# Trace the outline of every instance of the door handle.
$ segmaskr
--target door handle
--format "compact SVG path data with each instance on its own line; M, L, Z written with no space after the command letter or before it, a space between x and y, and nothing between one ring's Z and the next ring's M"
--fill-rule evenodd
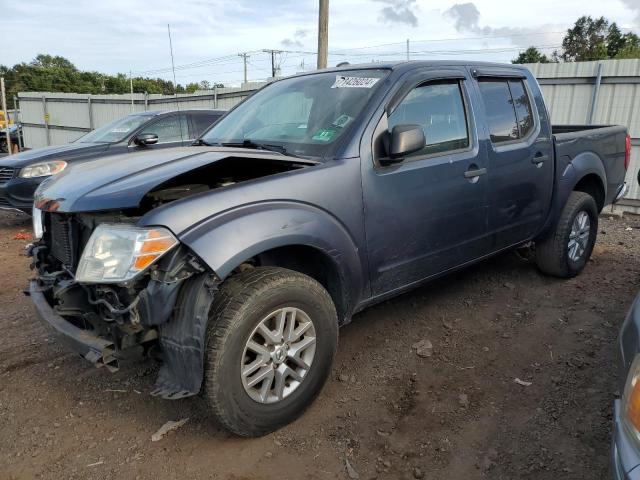
M549 156L541 153L542 152L537 152L531 160L532 163L537 166L540 167L543 162L549 159Z
M464 177L468 179L473 179L478 177L487 173L487 169L485 168L480 168L478 169L468 170L464 172Z

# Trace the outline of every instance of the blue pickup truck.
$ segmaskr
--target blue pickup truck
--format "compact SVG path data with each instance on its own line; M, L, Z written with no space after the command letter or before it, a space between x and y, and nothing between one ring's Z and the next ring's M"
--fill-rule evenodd
M295 419L319 392L330 372L339 330L358 311L435 278L506 250L525 245L533 246L540 271L565 278L579 274L589 259L596 239L599 211L625 194L631 142L623 126L552 126L538 84L530 72L521 66L459 62L408 62L343 67L302 74L273 82L238 105L190 147L126 154L73 165L43 183L36 193L33 213L35 242L29 249L35 274L28 290L39 316L88 361L114 370L126 351L159 349L164 359L152 394L173 400L202 393L213 417L234 433L244 436L264 435Z

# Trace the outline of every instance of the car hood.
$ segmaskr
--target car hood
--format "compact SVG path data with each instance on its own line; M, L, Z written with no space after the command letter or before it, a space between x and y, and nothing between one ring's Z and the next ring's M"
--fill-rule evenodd
M0 165L6 167L21 168L39 161L58 159L64 160L70 157L74 157L91 153L96 153L107 149L110 145L102 143L70 143L68 144L46 147L29 150L0 159Z
M37 190L34 197L35 204L42 209L61 212L81 212L133 208L138 207L145 194L157 186L176 176L199 167L231 157L258 158L314 164L318 163L264 151L234 148L189 146L178 148L160 149L146 152L115 155L86 162L81 162L71 165L63 172L44 181Z

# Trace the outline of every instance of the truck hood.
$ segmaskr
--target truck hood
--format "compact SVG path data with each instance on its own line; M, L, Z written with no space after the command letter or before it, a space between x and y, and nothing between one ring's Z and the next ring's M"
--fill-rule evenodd
M36 191L34 197L35 205L42 209L61 212L83 212L133 208L138 207L142 199L149 191L179 175L194 169L234 157L240 162L244 159L287 162L299 164L315 165L317 162L260 150L222 147L202 147L190 146L110 156L100 159L72 164L60 174L45 180Z
M0 165L6 167L21 168L40 161L53 160L64 160L68 158L87 154L100 152L106 150L110 145L102 143L70 143L68 144L46 147L26 151L0 159Z

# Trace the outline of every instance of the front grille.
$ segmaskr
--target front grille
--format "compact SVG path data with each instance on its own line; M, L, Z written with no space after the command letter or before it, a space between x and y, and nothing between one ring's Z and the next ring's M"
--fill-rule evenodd
M73 269L74 265L74 257L73 238L71 224L71 219L64 215L53 213L49 215L50 221L50 229L49 234L51 245L51 254L64 265L69 269Z
M7 182L13 178L15 173L15 169L11 167L0 167L0 184L3 184Z
M11 203L5 198L1 197L0 198L0 207L12 207Z

